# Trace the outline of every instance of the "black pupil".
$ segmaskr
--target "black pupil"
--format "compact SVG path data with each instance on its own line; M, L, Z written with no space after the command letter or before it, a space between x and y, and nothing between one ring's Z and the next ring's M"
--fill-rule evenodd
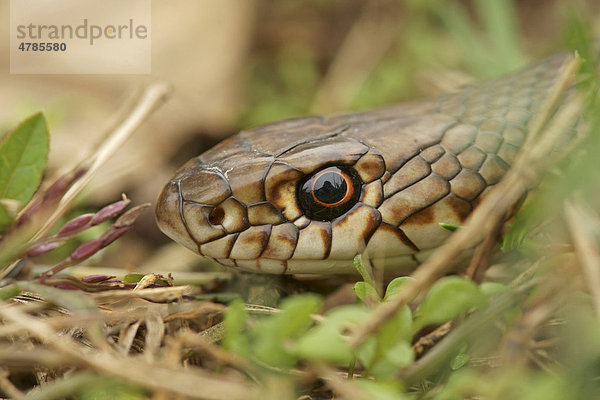
M331 172L327 172L317 178L314 183L313 192L316 199L325 204L335 204L344 198L348 190L346 181L339 173Z
M362 182L356 171L353 168L345 166L331 166L306 176L298 182L297 192L298 200L298 204L305 216L313 220L324 221L331 221L349 211L360 200Z

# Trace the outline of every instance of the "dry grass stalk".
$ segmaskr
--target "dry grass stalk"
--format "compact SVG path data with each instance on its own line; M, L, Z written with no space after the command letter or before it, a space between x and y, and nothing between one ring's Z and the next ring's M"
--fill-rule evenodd
M94 300L100 304L104 304L124 300L138 298L156 302L171 302L180 299L184 296L193 295L199 291L196 287L184 285L185 286L178 286L159 288L147 288L134 291L118 291L114 290L92 294Z
M26 331L28 335L45 344L61 355L65 366L69 365L88 369L103 374L128 381L152 390L166 390L172 393L197 398L218 400L223 399L259 399L259 389L223 374L216 376L200 368L192 367L175 369L166 367L154 362L144 361L140 358L124 357L117 352L106 350L101 352L85 347L69 336L61 335L48 324L39 318L35 318L24 313L16 307L1 307L0 312L0 318L19 326ZM198 387L210 388L199 393Z
M85 172L70 188L60 201L56 209L41 228L37 231L31 241L37 240L45 235L64 213L102 165L107 161L114 152L120 148L125 141L148 117L165 99L171 88L165 83L159 82L150 85L145 89L137 103L127 114L127 117L111 132L106 137L94 153L84 158L79 165L75 167L75 170L84 170Z

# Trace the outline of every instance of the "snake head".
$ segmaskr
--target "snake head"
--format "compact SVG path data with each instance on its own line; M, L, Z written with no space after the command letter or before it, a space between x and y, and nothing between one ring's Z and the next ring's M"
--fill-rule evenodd
M434 135L413 135L425 124L438 134L456 123L455 119L445 116L434 116L426 120L421 118L393 119L385 123L385 127L399 130L395 138L388 141L390 146L404 145L400 151L384 145L382 125L376 124L380 132L370 132L370 143L357 137L374 127L367 120L344 117L318 118L314 117L285 121L242 132L185 164L163 190L159 198L156 212L159 227L170 237L196 252L227 266L268 273L353 273L352 260L356 254L366 253L373 262L394 265L395 273L406 272L419 264L419 256L449 235L436 222L460 222L470 210L469 203L457 204L455 198L439 202L451 193L449 181L433 172L432 165L443 158L437 170L452 169L448 174L458 175L460 168L454 156L454 164L444 159L444 152ZM413 233L414 241L405 233L406 228ZM421 104L415 111L427 111Z
M360 113L328 117L313 117L284 121L241 132L184 165L161 193L156 209L158 225L167 235L191 249L222 264L247 270L271 273L353 273L352 258L361 253L375 265L393 274L406 273L415 268L450 235L439 223L460 225L485 193L503 177L523 143L531 121L548 93L565 59L559 55L511 75L436 98Z

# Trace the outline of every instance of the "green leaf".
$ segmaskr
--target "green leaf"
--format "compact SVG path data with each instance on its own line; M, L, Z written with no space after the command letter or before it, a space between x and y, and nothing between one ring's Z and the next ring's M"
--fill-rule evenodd
M449 276L441 279L434 284L427 294L425 298L418 308L418 314L413 327L413 331L417 331L425 326L445 322L451 320L472 308L485 304L486 298L474 282L465 278L456 276Z
M470 359L470 356L466 353L461 353L452 359L452 360L450 364L450 368L454 371L459 369L466 365Z
M503 293L510 289L505 285L500 283L494 282L482 282L479 287L482 293L488 298L489 298L497 294Z
M411 311L409 306L405 305L398 310L395 315L382 325L378 332L377 337L384 351L398 343L400 341L406 341L410 342L412 338L411 326L413 321Z
M295 353L299 356L311 360L315 360L326 361L341 364L347 364L353 360L354 356L353 351L346 339L341 335L349 328L364 321L369 314L369 310L361 305L350 305L336 308L326 315L325 321L320 325L313 328L299 339L295 348Z
M280 312L267 318L264 318L254 331L255 345L253 346L254 354L262 361L272 366L285 367L292 367L296 361L296 356L288 350L288 343L302 335L309 329L312 324L311 315L319 311L323 303L319 296L306 294L289 297L282 301L280 308Z
M385 291L384 301L385 301L389 300L392 296L398 292L402 286L408 282L413 281L414 281L414 278L408 277L398 277L394 279L387 285L386 292Z
M405 394L401 385L398 381L375 381L364 379L357 379L351 382L360 389L366 396L368 398L380 400L407 400L412 398Z
M357 355L362 364L367 368L369 373L379 378L390 378L395 375L400 367L405 366L412 362L414 357L410 343L412 336L412 316L410 308L405 305L391 318L382 325L375 336L357 349Z
M247 357L249 353L249 345L247 337L244 335L247 315L245 308L245 303L241 300L236 300L228 306L224 319L224 327L223 348L234 352L240 355Z
M140 273L129 273L124 276L123 281L125 283L136 283L140 281L145 275L146 274Z
M377 300L380 303L381 299L375 288L371 284L361 281L355 284L353 288L356 295L359 300L363 302L368 298L372 298Z
M356 357L360 362L364 366L368 368L376 363L376 359L378 356L378 343L375 337L371 337L368 339L356 349Z
M40 183L44 167L47 160L49 145L49 137L44 115L38 112L23 122L12 132L4 137L0 144L0 199L8 199L17 201L24 205L29 201ZM0 229L4 228L11 223L12 219L5 208L0 208Z
M14 285L10 285L3 287L0 288L0 301L4 301L9 299L17 295L21 292L21 289L17 287L17 286L13 284Z
M391 379L396 376L400 368L410 365L414 360L414 354L410 343L405 341L401 341L383 353L381 358L371 366L369 368L369 373L380 379Z
M458 225L446 223L439 223L440 226L445 229L449 231L453 232L460 228L460 226Z
M140 282L140 280L146 276L146 274L140 273L128 273L130 274L126 274L123 278L123 282L128 283L136 283ZM155 282L158 284L167 285L169 284L166 280L160 279L159 279Z

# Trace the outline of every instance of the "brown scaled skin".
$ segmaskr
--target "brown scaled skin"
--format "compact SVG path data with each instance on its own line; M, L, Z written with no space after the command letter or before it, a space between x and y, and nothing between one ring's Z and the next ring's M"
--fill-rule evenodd
M530 123L553 83L565 58L559 55L511 75L436 98L347 115L303 118L278 122L241 132L185 164L163 190L159 198L156 211L158 225L168 236L194 251L227 266L267 273L355 273L351 260L357 254L364 254L376 265L396 274L407 273L421 262L450 235L439 223L461 224L489 187L497 183L509 168L525 138ZM358 201L347 211L329 220L310 220L299 204L299 181L329 166L351 168L360 178Z

